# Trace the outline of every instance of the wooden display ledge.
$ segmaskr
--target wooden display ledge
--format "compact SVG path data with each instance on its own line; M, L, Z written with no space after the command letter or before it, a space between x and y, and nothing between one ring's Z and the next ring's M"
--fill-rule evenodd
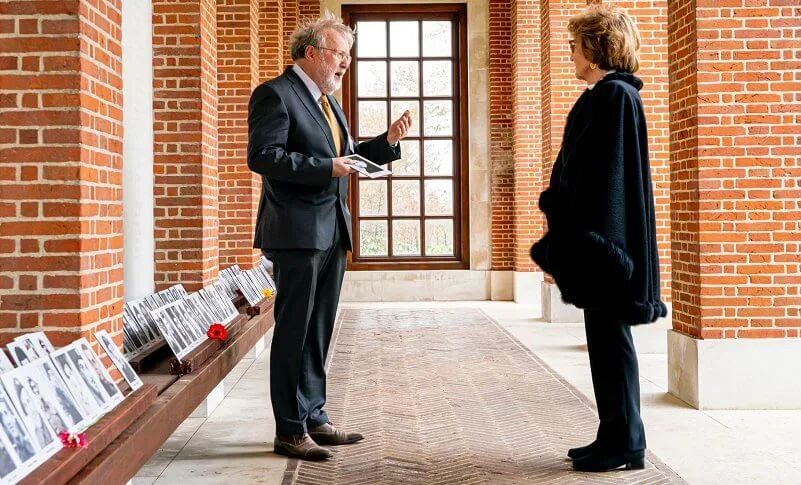
M176 358L172 358L169 365L170 373L176 375L182 375L189 374L199 367L218 350L224 345L223 341L207 339L180 360ZM228 335L227 341L235 338L249 319L248 315L240 314L230 321L226 327Z
M162 341L159 345L154 346L135 356L130 359L129 362L134 370L139 374L143 373L157 366L165 357L171 353L166 341Z
M274 323L271 305L261 314L244 323L240 331L231 337L209 358L190 374L184 375L163 390L151 407L68 482L71 484L98 484L125 483L132 478L178 427L266 333Z
M99 454L151 406L157 399L157 388L152 385L145 385L129 395L116 407L87 429L84 434L87 442L86 448L63 448L19 482L26 485L53 484L63 484L80 471Z
M275 300L275 296L270 296L272 297L263 299L254 306L247 305L245 308L248 315L254 316L262 314L273 307Z

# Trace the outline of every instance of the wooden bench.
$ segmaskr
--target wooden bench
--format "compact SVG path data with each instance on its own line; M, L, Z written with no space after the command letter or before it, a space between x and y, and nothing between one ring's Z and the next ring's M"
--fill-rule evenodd
M145 385L127 396L121 404L88 429L85 434L89 445L85 448L64 448L22 480L21 484L124 484L134 476L175 430L258 342L274 324L273 311L274 297L259 303L258 309L240 308L241 315L229 325L229 334L226 342L206 341L176 368L175 360L170 354L158 361L148 361L149 368L139 375Z

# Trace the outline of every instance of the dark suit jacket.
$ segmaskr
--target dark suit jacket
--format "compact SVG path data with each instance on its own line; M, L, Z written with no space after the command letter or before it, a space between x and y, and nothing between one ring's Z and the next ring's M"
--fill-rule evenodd
M332 177L332 158L336 157L334 139L318 102L314 100L302 80L290 67L280 76L264 83L254 90L250 100L248 123L249 127L248 168L262 176L263 185L255 232L254 247L264 249L328 249L333 242L335 226L339 217L347 231L346 245L351 248L351 217L347 203L349 177ZM339 123L344 155L357 153L379 164L383 164L400 158L400 148L389 146L386 132L372 140L355 145L349 133L344 115L334 97L328 96L329 102Z

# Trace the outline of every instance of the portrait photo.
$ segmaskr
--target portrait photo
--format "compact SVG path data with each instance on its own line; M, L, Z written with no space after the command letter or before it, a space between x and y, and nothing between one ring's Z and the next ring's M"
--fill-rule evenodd
M77 370L68 357L66 353L70 348L66 347L51 354L51 359L56 370L66 385L69 391L84 412L85 417L93 419L104 411L105 404L94 397L87 385L79 375Z
M32 369L31 374L45 394L48 394L50 400L54 402L62 412L72 429L81 429L84 425L88 423L87 414L68 389L66 384L59 375L52 360L48 359L41 359L31 364Z
M60 445L60 440L38 404L34 399L33 393L27 384L28 368L18 368L0 376L3 384L23 424L39 450L48 449L55 442Z
M20 475L20 460L5 434L0 429L0 483L13 483Z
M119 389L112 379L106 368L95 351L91 347L85 337L75 341L74 345L79 349L80 353L89 364L89 368L100 383L103 389L108 396L111 402L115 405L122 401L124 397Z
M6 353L0 349L0 373L5 372L14 368L14 364L11 361Z
M120 352L110 335L107 331L101 330L95 334L97 341L109 357L114 365L119 371L132 390L140 388L143 384L141 380L129 363Z
M11 447L22 464L25 465L34 458L37 453L38 448L23 423L12 402L3 388L0 391L0 426L4 435L7 437Z
M20 367L28 364L37 358L37 356L29 354L22 342L17 341L13 341L6 344L6 348L17 367Z

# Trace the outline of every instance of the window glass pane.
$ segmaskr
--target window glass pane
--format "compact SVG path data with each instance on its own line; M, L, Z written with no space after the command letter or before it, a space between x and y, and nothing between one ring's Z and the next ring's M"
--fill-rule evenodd
M359 210L361 215L366 216L387 216L387 183L383 180L361 180L359 183Z
M400 142L401 150L401 159L390 163L393 175L402 176L419 176L420 172L419 154L420 144L419 140L403 140Z
M453 183L451 179L446 180L425 180L425 213L427 216L436 215L453 215Z
M386 45L386 23L382 21L377 22L373 21L361 21L357 23L357 57L385 57L387 52Z
M359 61L357 66L358 72L357 76L358 86L357 91L359 97L385 97L387 93L387 86L386 61Z
M393 61L390 63L391 73L391 95L394 97L413 97L419 95L419 65L418 61Z
M454 248L454 227L452 219L442 220L429 220L425 220L425 242L426 254L430 256L455 255Z
M419 57L419 46L418 21L394 21L390 23L390 55L393 57Z
M392 215L397 216L420 216L420 183L416 180L392 180Z
M452 61L423 61L423 96L452 96L453 92L452 85Z
M453 142L449 140L427 140L424 144L424 160L425 165L424 170L424 174L428 176L451 176L453 173Z
M393 223L393 255L400 256L421 256L420 231L420 220L395 220Z
M428 57L450 57L452 49L451 46L451 21L423 21L423 56Z
M387 122L387 107L385 101L360 101L358 104L358 132L359 136L364 136L371 137L376 136L386 131L388 127Z
M409 110L412 120L412 124L408 131L407 136L419 136L420 132L419 101L393 101L391 104L391 122L393 122L399 118L403 114L405 110Z
M451 101L424 101L424 120L425 124L424 131L424 136L452 136L452 124L453 110Z
M387 221L363 221L360 222L360 253L364 256L388 256L388 242Z

